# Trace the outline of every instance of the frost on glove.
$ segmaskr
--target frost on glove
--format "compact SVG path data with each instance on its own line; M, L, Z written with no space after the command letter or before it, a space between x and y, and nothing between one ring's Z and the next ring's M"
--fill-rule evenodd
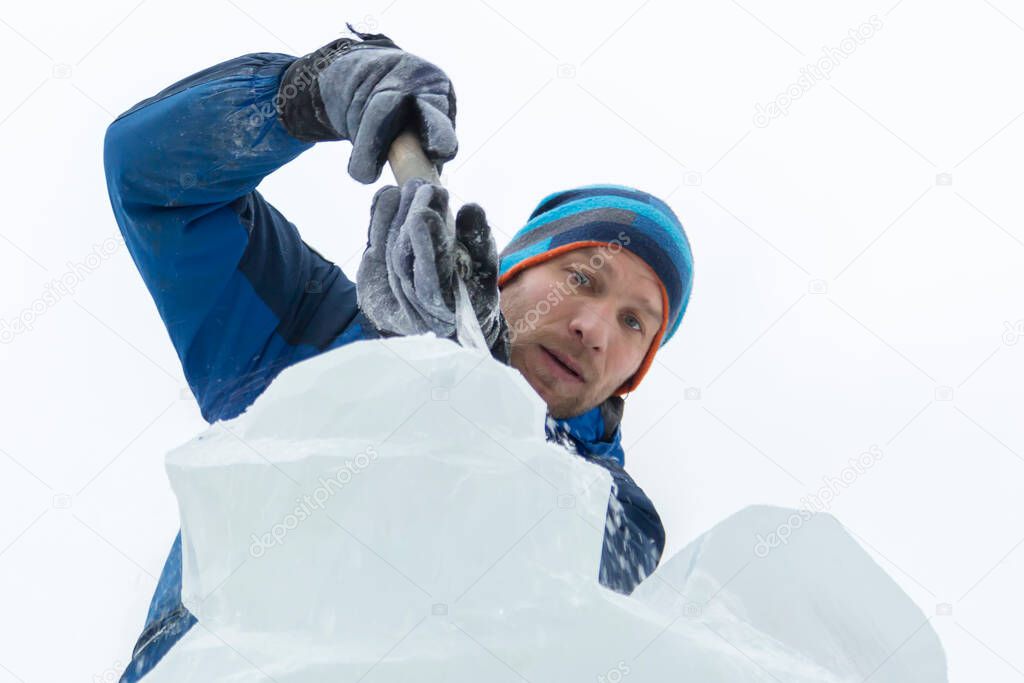
M293 62L283 75L278 91L278 111L283 125L294 137L307 142L346 140L354 145L347 165L350 176L362 184L371 184L380 177L391 143L407 127L417 132L426 154L434 163L439 174L444 163L455 157L458 146L455 131L456 99L453 87L446 74L437 66L403 50L384 34L358 33L349 24L349 29L363 40L340 38Z
M456 335L455 301L458 287L456 253L460 248L469 256L470 267L465 284L483 335L494 357L507 365L509 351L508 326L501 313L497 281L498 259L495 243L483 209L475 204L467 204L459 209L454 232L445 223L449 193L442 187L414 177L401 187L385 186L375 194L371 207L371 220L367 247L357 273L357 295L360 308L382 334L405 336L432 332L441 337L454 339Z

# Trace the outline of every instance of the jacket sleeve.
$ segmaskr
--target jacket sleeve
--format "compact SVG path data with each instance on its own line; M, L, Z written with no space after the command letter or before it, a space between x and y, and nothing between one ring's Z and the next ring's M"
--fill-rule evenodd
M343 334L355 336L361 333L354 285L338 268L304 243L296 229L255 190L263 178L314 145L292 136L277 115L275 100L283 73L297 58L277 53L253 53L220 63L179 81L121 114L107 129L104 144L104 163L109 195L115 218L167 330L205 419L211 422L239 414L284 367L317 353Z

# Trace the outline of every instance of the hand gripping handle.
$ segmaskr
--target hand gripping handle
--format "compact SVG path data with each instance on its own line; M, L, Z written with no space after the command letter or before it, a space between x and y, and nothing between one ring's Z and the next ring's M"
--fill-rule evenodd
M434 165L424 153L419 138L414 132L407 130L399 135L391 145L388 156L388 162L398 185L402 186L410 178L420 178L439 186L441 182ZM456 242L457 247L456 260L456 277L458 288L455 299L456 306L455 310L457 338L460 345L490 354L490 352L474 310L464 281L471 273L471 261L465 250ZM445 222L446 228L453 237L455 233L455 220L449 203Z

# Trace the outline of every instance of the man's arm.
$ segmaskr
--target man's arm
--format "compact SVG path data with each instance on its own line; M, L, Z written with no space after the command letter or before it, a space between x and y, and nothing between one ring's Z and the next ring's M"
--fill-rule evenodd
M369 40L341 38L301 58L272 53L249 54L205 69L171 86L120 115L107 130L104 153L108 188L114 213L132 255L166 325L190 385L208 422L233 417L245 409L283 368L333 346L377 334L358 308L355 285L335 266L305 244L294 227L254 189L263 178L319 141L346 140L353 142L348 171L358 182L373 182L381 173L391 141L408 126L419 132L427 155L438 167L456 154L454 92L445 74L435 66L402 50L386 37L357 34Z
M260 53L242 56L202 70L130 108L107 128L104 149L106 176L113 211L130 252L156 304L205 418L210 422L240 413L282 368L314 352L345 329L356 315L355 287L336 267L303 243L295 228L255 190L261 179L314 145L291 136L274 113L273 102L282 73L297 58L284 54Z

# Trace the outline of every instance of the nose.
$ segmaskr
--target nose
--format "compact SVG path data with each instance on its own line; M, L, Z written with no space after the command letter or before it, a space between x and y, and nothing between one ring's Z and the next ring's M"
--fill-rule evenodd
M594 351L603 351L607 349L610 337L610 332L607 314L600 305L592 301L580 307L570 321L570 331L585 347Z

